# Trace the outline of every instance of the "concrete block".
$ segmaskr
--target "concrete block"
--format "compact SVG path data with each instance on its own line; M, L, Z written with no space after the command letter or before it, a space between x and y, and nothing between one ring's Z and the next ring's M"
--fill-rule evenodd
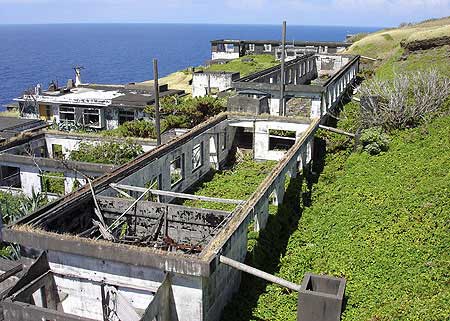
M297 321L339 321L341 316L344 295L346 282L345 278L337 278L328 276L318 275L307 273L303 280L299 294Z

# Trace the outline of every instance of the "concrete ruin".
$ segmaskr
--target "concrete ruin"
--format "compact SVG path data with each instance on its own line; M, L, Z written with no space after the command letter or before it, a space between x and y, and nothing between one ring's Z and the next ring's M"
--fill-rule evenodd
M312 159L315 133L346 92L351 92L358 70L359 57L353 57L321 85L311 84L319 75L318 56L310 54L290 61L285 68L285 97L280 96L280 68L276 67L235 81L232 85L238 93L229 106L229 112L218 115L164 144L152 149L125 165L112 169L92 182L6 227L1 232L4 241L20 244L24 253L34 261L23 275L6 287L1 304L4 320L36 321L41 319L62 320L158 320L189 321L199 320L214 321L219 320L224 307L238 289L241 276L239 271L221 262L220 257L225 256L242 263L247 253L247 234L251 225L257 232L265 228L269 214L269 201L278 206L284 200L286 177L294 177L307 171ZM255 160L278 160L277 164L248 199L241 200L214 198L189 193L193 186L205 180L212 169L221 169L236 148L252 148ZM178 205L182 198L234 204L232 211L220 211L207 208ZM311 100L311 109L301 115L289 116L281 107L294 98Z
M11 142L0 147L0 191L31 196L35 193L40 193L44 191L43 184L43 177L47 176L56 179L63 180L65 193L67 194L87 183L86 177L95 178L109 172L117 166L112 165L81 162L68 160L71 151L78 150L80 143L87 143L95 145L104 142L114 142L123 143L122 139L108 138L99 136L55 131L39 131ZM144 153L156 147L156 142L152 140L134 139L133 141L142 146ZM46 191L47 198L54 199L62 196L57 194ZM54 173L60 173L62 177L56 177Z
M226 39L211 40L211 60L232 60L246 55L263 54L273 55L279 60L281 56L281 40L248 40ZM349 47L352 43L342 42L331 42L309 41L292 41L286 46L287 58L296 57L310 53L328 53L332 54L339 53Z

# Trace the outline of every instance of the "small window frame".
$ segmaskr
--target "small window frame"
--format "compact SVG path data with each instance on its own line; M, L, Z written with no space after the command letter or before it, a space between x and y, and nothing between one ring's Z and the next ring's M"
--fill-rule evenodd
M171 186L172 188L179 184L180 183L184 180L184 154L176 157L170 162L170 167L169 167ZM179 162L179 164L176 163Z
M192 148L192 160L191 158L192 164L192 172L196 171L197 170L203 166L203 157L204 153L203 148L203 142L201 142L197 144Z

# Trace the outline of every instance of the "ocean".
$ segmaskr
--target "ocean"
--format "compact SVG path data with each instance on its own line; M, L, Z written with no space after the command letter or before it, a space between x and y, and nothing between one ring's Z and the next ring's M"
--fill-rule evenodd
M3 105L10 102L25 90L33 87L39 82L45 89L52 80L56 80L63 86L69 78L74 78L73 66L83 65L82 81L86 83L104 83L119 84L153 79L152 58L158 59L160 77L188 67L201 65L210 58L210 40L217 39L281 39L281 26L273 25L216 25L182 24L55 24L53 25L0 25L0 110L4 109ZM287 26L287 40L343 41L347 34L375 31L380 28L362 27L308 26Z

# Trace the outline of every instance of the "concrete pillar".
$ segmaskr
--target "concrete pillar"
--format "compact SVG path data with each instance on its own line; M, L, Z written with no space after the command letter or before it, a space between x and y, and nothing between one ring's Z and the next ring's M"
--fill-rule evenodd
M314 146L314 142L312 138L307 144L306 153L306 162L309 163L312 161L313 151Z
M266 123L264 122L255 122L254 139L254 158L257 159L265 159L266 156L269 150L269 130Z
M35 167L26 167L20 169L20 177L22 189L25 195L30 196L32 196L33 191L36 193L40 193L42 190L41 181L39 170Z
M258 232L265 228L267 224L267 222L269 214L269 201L268 197L265 197L260 200L256 205L254 209L254 231Z
M321 99L319 98L313 98L312 101L311 107L311 111L310 118L320 118L321 116Z
M276 98L270 98L269 100L269 104L270 114L273 115L277 115L277 117L280 113L280 99Z

